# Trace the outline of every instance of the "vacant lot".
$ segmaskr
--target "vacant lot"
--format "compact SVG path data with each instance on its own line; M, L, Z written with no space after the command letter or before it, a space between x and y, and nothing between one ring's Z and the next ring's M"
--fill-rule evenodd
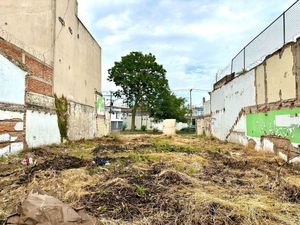
M35 189L51 195L76 208L84 207L87 212L99 219L99 224L296 224L300 224L300 165L288 165L273 155L259 152L236 145L220 142L214 139L191 136L183 136L169 137L149 135L129 135L131 136L109 137L91 141L84 141L33 150L5 158L1 157L0 174L0 219L15 213L19 204L29 191ZM21 165L21 159L25 156L30 156L37 161L36 165L29 167Z

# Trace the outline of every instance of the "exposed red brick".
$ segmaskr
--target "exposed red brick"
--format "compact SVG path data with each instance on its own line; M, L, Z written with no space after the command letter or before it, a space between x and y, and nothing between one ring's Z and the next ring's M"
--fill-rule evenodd
M32 92L44 95L51 96L52 96L52 86L50 85L35 79L29 76L27 76L26 79L26 91Z
M26 71L31 75L42 79L49 83L52 83L53 77L53 68L52 68L45 64L40 61L31 55L25 52L21 49L14 45L6 41L7 40L0 39L0 54L2 54L10 60ZM52 89L51 91L47 90L49 89L49 85L48 84L47 88L41 89L41 85L38 85L37 82L33 82L34 84L28 83L32 85L34 85L27 88L30 89L36 89L36 88L32 86L38 86L37 90L39 91L35 93L49 93L46 95L51 95L52 93ZM22 54L25 54L25 65L22 61Z
M31 73L33 75L42 78L47 81L50 82L52 81L53 73L53 69L52 69L36 60L32 57L27 55L26 54L25 65Z
M18 49L14 47L14 46L2 39L0 39L0 52L1 52L5 55L14 60L18 61L20 64L22 60L22 52Z
M13 121L1 121L0 124L0 132L13 132L15 131L14 127L16 126L17 122Z

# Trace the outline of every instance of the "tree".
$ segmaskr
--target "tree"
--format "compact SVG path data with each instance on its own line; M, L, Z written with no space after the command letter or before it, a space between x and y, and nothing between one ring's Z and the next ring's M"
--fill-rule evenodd
M135 128L135 119L136 113L138 108L142 108L154 112L158 102L164 97L170 93L168 82L166 78L166 71L163 67L156 62L156 57L150 53L151 54L144 54L140 52L132 52L127 55L122 57L120 62L116 62L112 68L108 70L109 75L108 80L113 81L116 85L121 87L121 90L115 92L115 96L120 97L124 95L126 99L125 101L132 109L132 118L131 129L134 130Z
M155 106L153 108L149 109L149 113L151 117L155 118L156 120L169 119L175 119L180 122L185 122L187 121L186 116L188 114L189 110L185 105L185 99L183 98L177 97L172 93L167 93L158 101L157 101Z

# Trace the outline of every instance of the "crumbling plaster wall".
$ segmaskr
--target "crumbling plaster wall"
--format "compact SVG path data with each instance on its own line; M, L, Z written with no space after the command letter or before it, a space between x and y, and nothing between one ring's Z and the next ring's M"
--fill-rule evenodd
M0 42L0 154L4 154L19 151L26 147L35 147L57 143L60 143L60 138L55 111L52 86L53 69L27 53L23 50L2 39Z
M68 127L68 137L70 140L91 139L95 138L97 135L97 130L96 113L95 108L94 108L90 106L79 104L75 102L69 102L69 106Z
M259 65L256 69L257 103L258 105L261 104L276 102L284 100L292 99L296 99L296 80L294 52L294 45L287 45L282 49L267 57L263 64Z
M97 132L96 136L98 137L107 136L111 133L111 127L110 118L110 114L107 112L106 111L104 116L97 116Z
M255 105L256 101L255 76L254 70L252 70L242 75L241 75L220 88L215 90L211 94L211 112L212 110L211 127L212 135L222 140L226 140L226 138L239 120L239 115L242 109L247 106Z
M4 56L0 55L0 155L8 153L11 153L22 150L24 145L24 108L21 106L25 104L24 94L25 92L25 78L27 73L12 63L7 59Z

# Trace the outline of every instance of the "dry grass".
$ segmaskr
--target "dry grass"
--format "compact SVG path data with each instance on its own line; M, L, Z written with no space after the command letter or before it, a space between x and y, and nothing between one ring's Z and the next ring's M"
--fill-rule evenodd
M38 189L58 198L74 207L84 207L103 224L243 224L247 225L272 224L280 224L295 225L300 224L300 166L284 164L281 160L269 153L259 152L236 145L222 142L209 138L190 136L179 136L171 137L144 135L130 135L116 138L109 138L65 144L61 146L54 146L35 156L40 163L49 159L58 154L65 154L86 160L91 160L94 156L110 158L110 165L100 166L91 165L75 169L68 169L61 171L47 169L36 172L32 178L25 184L17 184L19 177L24 173L24 169L15 163L20 157L11 157L0 163L0 171L1 178L0 185L0 216L5 217L14 212L17 205L31 189Z

